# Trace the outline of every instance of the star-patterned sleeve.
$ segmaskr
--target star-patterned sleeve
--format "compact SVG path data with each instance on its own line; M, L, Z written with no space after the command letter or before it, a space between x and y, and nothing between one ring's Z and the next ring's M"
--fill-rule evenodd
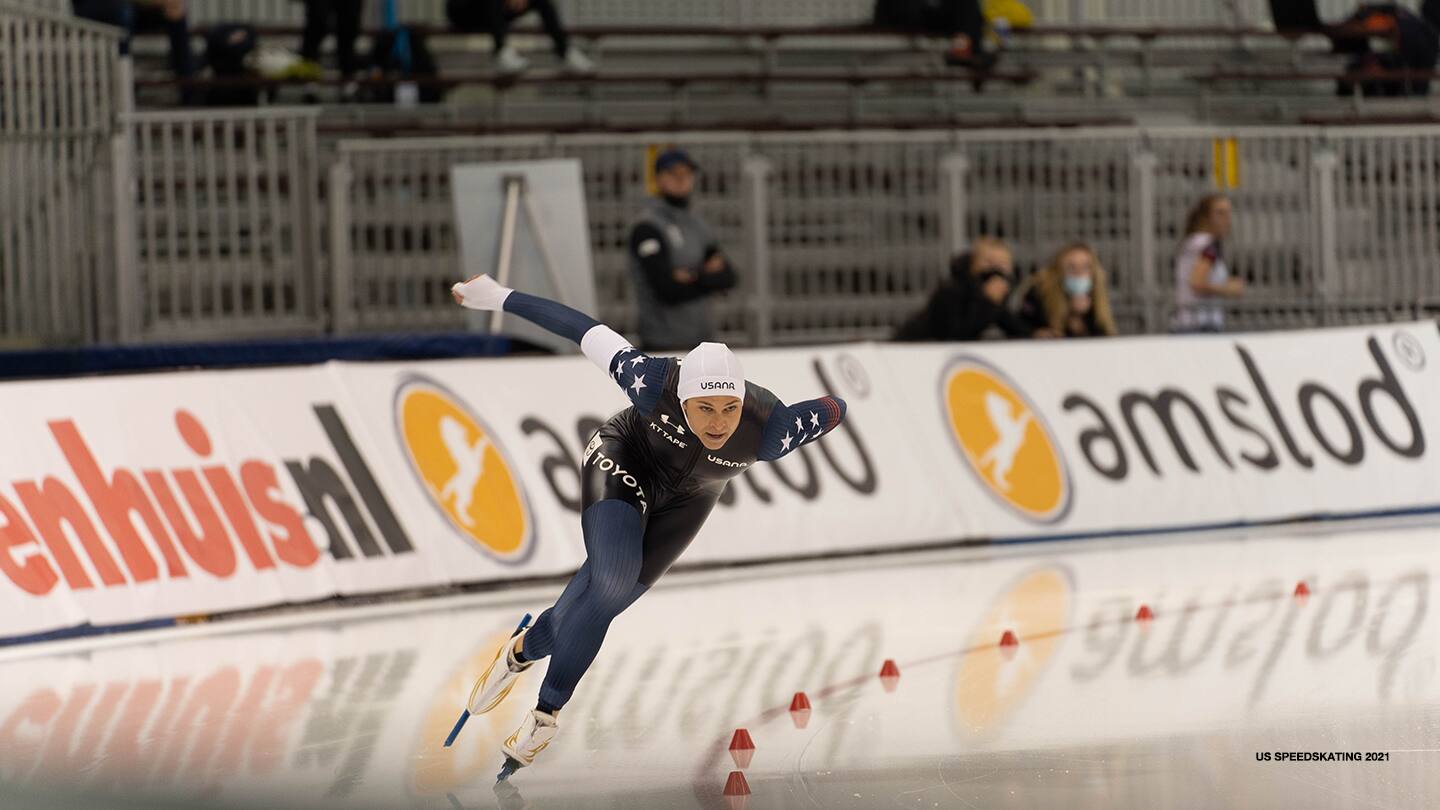
M790 405L777 402L766 422L762 435L758 458L764 461L773 461L806 444L814 441L839 425L846 413L846 403L840 398L827 396Z
M648 416L658 406L673 359L667 358L653 358L634 348L624 337L584 313L552 300L519 292L511 292L504 300L504 310L521 316L554 333L577 343L588 359L607 372L641 413Z
M644 416L649 416L657 408L665 387L666 378L675 362L672 358L653 358L627 344L623 349L615 353L608 367L611 377L622 389L638 412Z

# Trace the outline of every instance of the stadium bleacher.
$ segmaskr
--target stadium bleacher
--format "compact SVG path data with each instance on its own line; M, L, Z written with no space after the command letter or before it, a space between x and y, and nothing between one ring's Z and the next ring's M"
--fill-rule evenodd
M47 134L22 148L76 160L81 169L38 158L30 171L61 170L67 192L38 208L13 190L15 209L57 211L54 226L11 222L16 245L4 334L12 343L54 334L72 342L158 340L454 328L462 324L439 291L456 264L447 182L451 165L473 159L576 156L585 160L602 313L619 325L632 318L619 235L642 197L644 147L675 140L707 153L702 198L730 242L747 245L746 266L767 268L722 306L726 337L749 344L883 337L921 300L967 232L998 232L1015 243L1019 266L1032 270L1059 244L1079 237L1093 243L1115 279L1117 316L1127 331L1164 329L1169 298L1169 249L1188 199L1218 187L1265 212L1241 226L1237 264L1247 267L1254 294L1236 308L1236 322L1257 328L1429 313L1437 302L1423 269L1440 256L1425 228L1436 206L1429 189L1384 185L1396 171L1432 170L1435 110L1431 98L1334 97L1346 65L1324 37L1275 32L1262 4L1200 4L1155 16L1144 3L1036 4L1037 25L1013 32L994 71L947 67L939 39L866 30L864 4L717 4L703 13L679 3L642 19L637 5L578 1L566 7L573 34L601 64L596 76L580 78L540 65L519 79L499 77L489 67L488 38L445 33L439 4L405 3L408 23L431 38L447 99L432 105L299 103L303 82L277 79L196 79L193 89L246 83L275 93L261 109L177 110L160 37L137 37L133 62L101 55L109 34L68 17L0 3L17 54L88 38L72 59L90 92L53 88L90 123L84 132L31 117L6 123ZM299 35L296 3L195 4L195 36L242 13L268 43L292 45ZM130 282L121 302L65 313L55 302L88 289L110 272ZM24 256L67 256L69 271L22 285ZM1372 192L1407 224L1398 241L1374 206L1359 209L1345 195ZM71 244L53 234L77 221L106 222ZM825 197L795 179L808 174L830 178ZM515 39L524 49L544 47L535 30L520 30ZM37 85L34 105L58 103ZM331 74L319 84L338 94L340 79ZM1345 7L1332 1L1321 12L1334 19ZM764 220L754 214L757 195L766 199Z

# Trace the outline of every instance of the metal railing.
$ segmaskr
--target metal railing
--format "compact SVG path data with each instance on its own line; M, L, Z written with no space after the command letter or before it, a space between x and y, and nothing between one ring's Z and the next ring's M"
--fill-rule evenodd
M94 302L112 254L104 240L109 194L106 185L107 144L116 112L117 89L124 78L117 48L117 31L0 1L0 208L0 342L17 344L92 341L103 327Z
M1115 308L1124 331L1163 331L1168 327L1174 284L1172 258L1188 208L1203 194L1222 190L1235 201L1235 229L1226 247L1230 265L1250 282L1247 298L1231 307L1234 328L1275 328L1415 317L1440 307L1440 190L1440 127L1339 130L1281 128L873 133L574 136L342 142L331 175L331 245L339 328L361 330L458 326L462 321L443 293L459 269L447 173L457 163L559 156L580 157L584 166L601 317L625 331L633 326L624 238L643 198L643 158L648 143L679 142L704 166L696 202L742 270L745 284L720 305L724 339L762 345L888 336L944 275L947 257L979 233L999 235L1011 242L1022 274L1038 269L1062 245L1078 239L1092 244L1110 273Z
M117 185L119 275L119 332L122 340L203 339L320 332L328 325L321 299L322 267L318 250L323 222L319 200L315 109L277 109L261 110L143 113L126 115L119 145L121 171L128 173Z

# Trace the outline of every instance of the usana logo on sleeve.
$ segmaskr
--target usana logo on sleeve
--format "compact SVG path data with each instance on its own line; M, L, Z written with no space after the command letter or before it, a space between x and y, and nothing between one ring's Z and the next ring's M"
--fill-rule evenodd
M1036 407L996 369L973 357L961 357L953 361L942 375L942 400L946 421L969 469L992 497L1026 520L1041 523L1056 523L1068 512L1072 498L1072 484L1059 446Z
M431 500L457 533L483 552L501 562L509 564L521 563L534 551L534 519L513 464L508 459L494 432L456 395L432 380L416 376L403 381L397 392L394 405L397 435L416 476L420 479Z

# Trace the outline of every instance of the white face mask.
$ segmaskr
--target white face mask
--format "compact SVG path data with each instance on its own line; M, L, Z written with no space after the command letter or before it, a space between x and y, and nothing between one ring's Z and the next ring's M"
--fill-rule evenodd
M1087 295L1093 290L1093 278L1083 276L1071 277L1067 276L1064 280L1063 284L1067 294L1073 297Z

